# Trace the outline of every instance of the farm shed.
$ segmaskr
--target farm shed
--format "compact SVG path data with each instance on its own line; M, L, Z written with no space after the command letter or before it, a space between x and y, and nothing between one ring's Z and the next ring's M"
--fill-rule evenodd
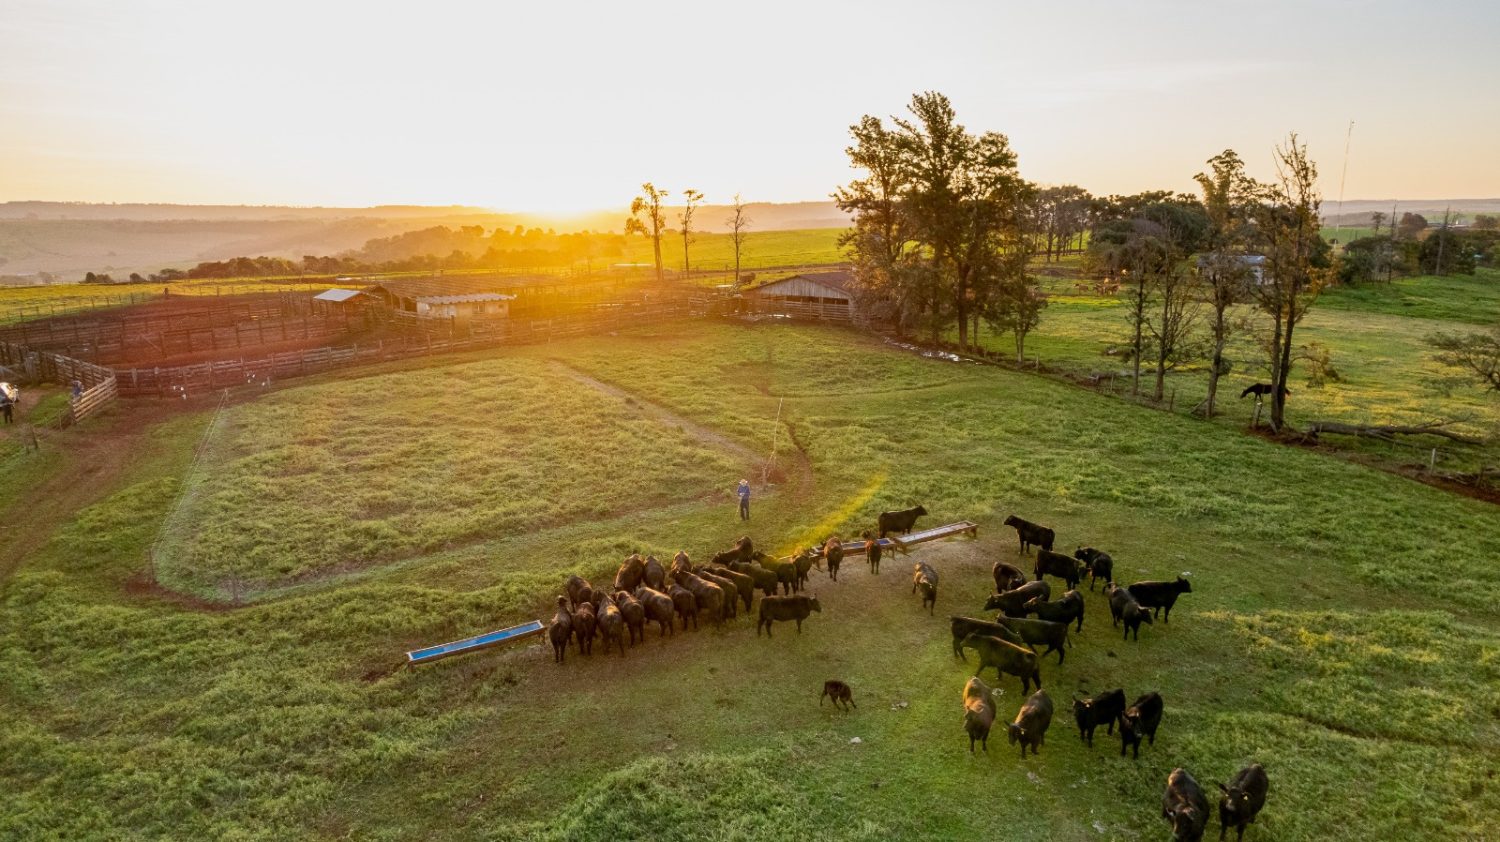
M432 318L466 320L473 318L508 318L510 304L517 296L499 290L515 284L516 278L498 278L494 276L440 277L408 278L388 280L365 291L392 309L422 318Z
M1265 259L1264 255L1239 255L1238 262L1246 268L1254 285L1263 286L1267 281L1264 273ZM1209 259L1205 256L1198 259L1198 267L1200 271L1204 269Z
M745 293L752 312L780 314L845 321L859 319L861 315L853 291L853 274L848 271L832 271L797 275L766 283Z
M365 303L367 299L364 293L358 290L333 288L313 296L314 309L326 312L347 312L354 311Z

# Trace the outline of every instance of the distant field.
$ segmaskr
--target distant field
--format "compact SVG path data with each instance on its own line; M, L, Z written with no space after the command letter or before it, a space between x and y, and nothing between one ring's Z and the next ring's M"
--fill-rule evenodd
M369 501L402 507L390 555L363 575L327 579L229 611L143 586L145 551L182 483L215 487L187 466L208 416L198 412L152 427L112 490L69 518L0 591L0 836L577 840L650 839L1148 839L1166 836L1159 812L1162 780L1178 764L1213 782L1253 758L1271 770L1273 792L1252 840L1486 838L1500 801L1489 781L1500 772L1500 569L1500 522L1491 506L1361 467L1016 372L921 358L842 329L685 323L458 360L417 372L390 365L359 379L311 381L236 408L208 464L234 479L192 523L212 533L264 534L243 545L317 563ZM405 649L544 616L569 572L606 582L627 549L704 554L747 532L773 550L869 526L877 512L920 502L933 513L923 524L975 518L980 538L927 546L873 574L850 563L838 583L813 573L822 606L799 635L786 625L758 640L746 620L660 640L654 630L624 658L573 655L559 668L535 646L393 672ZM1096 591L1062 667L1049 655L1041 672L1060 709L1077 690L1161 691L1167 703L1161 734L1133 762L1102 732L1087 749L1061 709L1039 758L1020 760L997 726L994 749L971 757L959 724L960 690L975 666L952 657L945 614L980 612L994 560L1025 564L1001 518L1013 512L1054 526L1064 549L1086 542L1112 551L1121 580L1189 574L1193 585L1172 616L1123 643ZM652 406L724 437L712 450L768 452L774 430L781 482L757 491L748 528L720 489L743 469L700 455ZM490 517L466 487L511 480L524 524ZM943 574L936 617L910 595L909 563L920 557ZM859 709L846 715L816 704L820 682L833 676L852 683ZM569 376L538 392L552 359L626 392L615 401ZM1001 724L1019 705L1018 681L998 681Z
M830 228L786 231L750 231L742 250L742 268L749 269L772 266L838 263L847 259L836 243L843 230ZM734 262L732 239L727 234L697 234L689 247L692 268L696 270L725 269L732 271ZM621 262L652 263L654 259L649 238L634 236L627 239L629 251ZM663 261L666 268L679 271L683 266L683 244L680 236L668 236L663 238Z

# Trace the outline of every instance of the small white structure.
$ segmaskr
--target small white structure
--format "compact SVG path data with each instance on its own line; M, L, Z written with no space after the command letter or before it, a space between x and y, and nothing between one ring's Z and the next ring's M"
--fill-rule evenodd
M516 295L499 290L516 286L519 279L512 277L480 276L440 276L429 278L406 278L389 280L367 290L368 294L383 301L392 309L424 318L466 320L476 318L508 318L510 302L516 299Z

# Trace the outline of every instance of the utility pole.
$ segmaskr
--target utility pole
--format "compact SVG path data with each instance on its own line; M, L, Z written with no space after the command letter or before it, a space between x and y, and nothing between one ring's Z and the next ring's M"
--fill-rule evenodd
M1350 119L1346 135L1346 145L1339 189L1337 218L1334 242L1337 246L1342 244L1341 238L1342 220L1345 182L1347 174L1348 161L1354 121Z
M1445 245L1448 234L1449 222L1451 210L1451 206L1446 208L1442 227L1439 233L1439 247L1436 265L1436 274L1442 276L1442 265Z

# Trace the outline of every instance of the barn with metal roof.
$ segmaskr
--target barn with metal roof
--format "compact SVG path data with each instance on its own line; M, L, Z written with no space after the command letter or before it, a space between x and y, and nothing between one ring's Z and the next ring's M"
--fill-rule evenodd
M776 314L845 321L860 319L860 313L854 290L853 273L846 270L800 274L766 283L744 293L753 311L766 314Z

